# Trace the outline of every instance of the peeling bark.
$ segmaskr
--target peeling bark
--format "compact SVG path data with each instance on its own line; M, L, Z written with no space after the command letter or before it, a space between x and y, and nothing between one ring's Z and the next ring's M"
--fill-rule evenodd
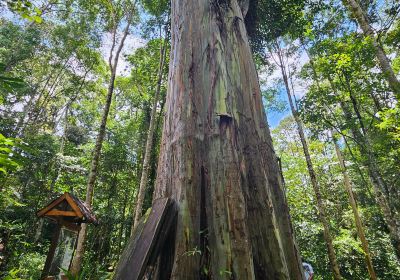
M248 42L241 6L237 0L172 1L172 46L166 110L154 198L172 197L179 205L175 249L170 256L164 256L160 263L171 262L172 266L171 279L303 279L301 264L294 239L278 166L263 108L257 74Z

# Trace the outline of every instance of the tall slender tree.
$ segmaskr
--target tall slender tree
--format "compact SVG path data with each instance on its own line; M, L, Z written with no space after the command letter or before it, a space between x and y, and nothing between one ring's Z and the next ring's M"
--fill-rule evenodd
M372 280L376 280L377 278L373 265L368 243L367 239L366 239L363 225L358 209L356 201L354 195L350 178L348 174L344 158L341 151L336 139L334 137L333 140L336 153L343 176L343 182L347 193L349 198L349 202L351 206L353 213L355 221L357 233L361 241L361 244L365 255L365 259L367 266L368 272Z
M150 161L154 138L154 133L156 128L157 110L161 88L162 81L163 77L165 60L166 56L168 35L166 27L165 30L165 37L162 41L160 49L160 57L156 90L153 99L149 126L146 143L143 162L140 184L137 196L135 213L134 214L134 219L132 227L132 232L142 215L143 202L145 197L148 181L148 175L150 167Z
M126 19L125 27L122 33L122 37L118 44L117 39L119 21L117 19L118 15L116 15L115 7L111 7L112 25L112 44L110 50L108 63L110 75L106 100L96 141L92 156L91 164L87 182L85 204L91 208L99 161L103 142L105 136L107 120L110 109L114 91L114 85L117 72L117 67L121 52L129 33L134 14L135 3L129 3L125 9L126 16L125 21ZM73 275L79 274L85 250L85 242L87 230L87 224L83 223L79 232L75 253L72 261L70 270Z
M350 88L349 93L353 109L356 115L357 122L359 123L359 129L350 124L352 137L357 141L359 148L368 158L363 162L367 168L370 180L374 189L374 193L377 201L381 209L390 233L397 256L400 257L400 231L396 216L398 216L396 209L390 205L387 190L387 185L383 177L379 171L377 161L373 151L373 149L368 137L367 132L365 128L363 119L358 109L358 106L354 97ZM351 123L353 118L352 116L352 112L348 105L341 101L340 106L347 123ZM330 80L330 84L334 93L337 95L338 93L332 80Z
M326 214L325 205L322 196L321 191L311 158L304 130L303 124L298 114L297 110L293 101L293 93L290 85L289 78L287 73L286 66L283 51L277 40L274 45L275 47L274 49L278 58L278 67L280 68L286 91L288 98L289 104L291 111L296 123L306 162L308 171L316 198L319 218L323 226L324 230L324 237L328 252L329 259L334 278L337 280L342 279L337 261L336 254L334 250L328 219Z
M387 192L388 188L387 184L379 169L376 156L370 140L370 136L364 124L364 120L359 109L358 101L356 99L349 79L349 75L338 69L333 70L322 66L328 61L325 56L321 62L323 65L316 65L315 57L308 55L313 77L316 82L319 93L322 91L318 77L317 69L324 69L327 73L320 73L327 81L329 87L328 91L333 93L334 100L340 109L340 113L346 128L349 128L351 137L360 151L365 157L362 162L368 172L369 178L374 190L374 195L378 204L382 211L384 219L388 228L396 254L399 256L400 243L399 228L396 217L397 213L396 205L390 204L390 197ZM330 117L323 119L331 129L333 128L344 136L341 128L334 124L336 117L332 115L332 109L328 102L322 106L330 113ZM338 82L343 88L343 94L339 90ZM343 77L336 79L340 81L333 80L339 74ZM348 96L349 102L345 102L344 96ZM335 54L331 57L338 57Z
M377 279L377 278L372 262L371 254L369 250L368 242L365 236L364 229L358 210L357 204L353 192L350 177L349 177L343 156L339 146L335 137L333 135L332 137L334 144L335 150L339 163L343 177L343 182L347 193L349 198L349 202L352 208L353 213L355 221L357 233L361 241L363 250L365 255L365 259L367 266L368 272L371 279ZM308 57L311 68L314 81L316 84L319 91L322 92L318 76L316 71L314 62L307 49L303 44L304 50Z
M374 194L377 202L381 209L392 239L396 254L399 256L399 248L400 241L398 226L396 219L396 210L391 207L386 193L387 185L378 168L377 160L370 142L368 138L367 132L364 126L364 122L360 113L353 94L349 93L352 106L351 107L342 100L340 98L340 94L330 73L326 75L331 90L339 102L339 106L341 109L345 124L350 130L352 137L359 149L366 157L362 164L367 168L370 181L374 189ZM317 82L317 88L321 89L318 80L314 58L309 55L310 63L314 78ZM358 122L354 123L351 108L353 108ZM332 122L329 121L331 128L335 128L338 132L342 133L339 128L332 125ZM350 92L352 91L347 84L346 89ZM327 107L326 103L324 106Z
M367 36L372 40L372 44L374 48L375 53L381 69L386 78L389 85L393 92L396 96L398 101L400 98L400 82L396 76L391 65L391 63L378 39L366 13L363 9L358 0L343 0L343 3L348 6L352 14L358 23L363 32L365 36Z

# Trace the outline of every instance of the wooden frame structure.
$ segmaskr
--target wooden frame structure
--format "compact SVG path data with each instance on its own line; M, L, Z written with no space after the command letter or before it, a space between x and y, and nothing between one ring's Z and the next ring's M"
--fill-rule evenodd
M67 192L62 195L48 204L47 206L37 212L38 218L45 217L57 222L61 220L66 224L71 224L92 223L97 224L97 220L95 216L82 200L71 194Z
M91 223L98 224L97 219L89 207L87 207L85 203L75 196L67 192L52 201L46 206L37 212L36 214L38 218L47 218L56 223L56 227L51 243L41 278L45 280L50 271L51 265L53 261L57 247L62 227L77 233L79 232L81 223Z

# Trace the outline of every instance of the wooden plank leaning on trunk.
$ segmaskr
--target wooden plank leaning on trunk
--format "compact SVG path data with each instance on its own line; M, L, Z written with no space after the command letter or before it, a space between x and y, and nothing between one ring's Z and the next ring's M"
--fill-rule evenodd
M175 204L171 198L162 198L154 201L149 215L145 215L140 221L123 253L117 266L114 278L116 280L137 280L142 279L147 267L153 264L160 253L162 246L175 223L177 211Z

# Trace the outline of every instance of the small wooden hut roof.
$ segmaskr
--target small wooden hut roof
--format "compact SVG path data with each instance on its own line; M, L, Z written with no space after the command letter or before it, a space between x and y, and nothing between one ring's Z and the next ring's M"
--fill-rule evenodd
M89 207L81 200L72 194L67 192L62 195L51 202L45 207L37 212L37 217L46 217L53 220L58 221L62 220L63 222L80 224L81 223L91 223L98 224L97 220L95 216Z

